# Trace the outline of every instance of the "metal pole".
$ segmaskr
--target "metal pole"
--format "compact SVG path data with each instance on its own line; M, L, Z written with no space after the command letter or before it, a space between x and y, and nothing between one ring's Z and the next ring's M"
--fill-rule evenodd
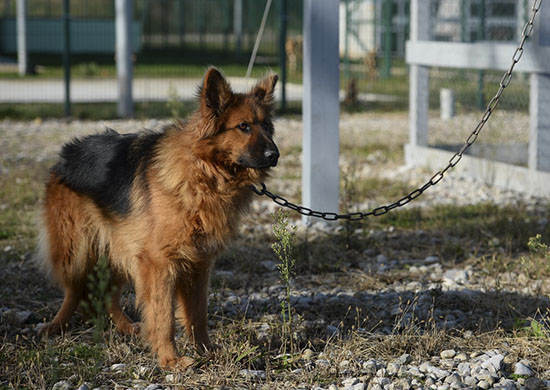
M385 31L384 48L384 64L382 72L382 78L389 78L391 75L391 66L392 56L391 52L392 38L392 8L393 0L384 0L383 5Z
M478 83L476 101L478 109L483 110L485 109L484 86L484 71L480 70L478 73ZM480 15L479 36L479 40L481 41L485 40L486 20L486 0L480 0Z
M307 207L334 212L338 212L339 184L339 57L339 2L334 0L304 0L303 51L303 146L302 202ZM303 223L309 223L309 217L303 217Z
M281 0L280 19L280 43L279 48L280 56L281 94L281 110L284 111L286 110L286 85L287 79L286 52L285 47L287 36L287 22L288 18L287 11L287 0Z
M132 56L131 27L132 17L132 0L116 0L115 5L116 17L116 63L119 94L118 103L118 116L127 118L133 116L132 79L133 81Z
M234 0L233 26L233 31L235 38L236 52L237 56L241 56L242 46L242 37L243 33L242 28L242 0Z
M27 43L26 20L26 0L17 0L16 7L16 12L17 20L16 18L17 28L17 42L18 64L18 72L21 77L28 74L29 69L28 62Z
M70 94L71 74L71 64L70 57L71 53L70 42L70 7L69 0L63 0L63 20L64 42L63 60L64 74L65 99L64 106L64 111L65 117L71 117L71 98Z
M351 32L351 18L349 4L349 0L345 0L345 21L346 25L345 29L344 52L344 76L347 82L349 82L350 76L350 69L349 46L349 36Z

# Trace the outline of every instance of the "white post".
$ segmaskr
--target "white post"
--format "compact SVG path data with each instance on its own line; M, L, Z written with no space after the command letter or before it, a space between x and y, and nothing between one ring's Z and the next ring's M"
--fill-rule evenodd
M116 0L115 4L116 18L116 61L119 96L118 101L118 113L120 117L133 117L132 79L133 81L132 56L132 0Z
M303 134L303 156L302 201L305 206L321 211L338 212L339 186L339 58L339 1L331 0L304 0L303 42L303 100L302 104L304 129ZM305 217L302 222L309 223L309 217Z
M532 73L530 77L530 127L529 150L528 162L529 168L535 170L550 171L550 73ZM526 50L536 50L542 47L550 47L550 12L549 4L544 4L540 9L536 19L532 37L532 46Z
M242 32L243 22L242 11L243 9L242 4L242 0L234 0L233 24L233 31L235 39L236 49L237 56L241 54L242 46Z
M428 143L428 120L429 98L429 67L420 65L410 65L409 106L409 144L413 146L426 146ZM423 0L411 0L410 25L410 41L418 41L429 40L430 32L429 16L430 2Z
M28 62L27 45L26 18L26 0L17 0L16 7L16 11L17 17L16 21L17 39L18 65L18 72L21 77L27 74L29 70Z

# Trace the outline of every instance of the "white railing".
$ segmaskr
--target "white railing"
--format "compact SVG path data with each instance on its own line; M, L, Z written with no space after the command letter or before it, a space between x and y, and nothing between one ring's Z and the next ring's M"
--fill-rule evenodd
M409 143L405 148L406 162L411 165L426 165L435 168L448 159L449 153L428 147L428 131L429 67L447 67L451 68L507 70L510 66L517 44L490 43L486 42L472 43L438 42L430 41L430 23L429 0L411 0L411 29L410 38L406 46L406 61L410 66L410 79L409 108L410 112ZM524 168L468 156L457 168L463 172L476 177L497 186L541 196L550 196L550 2L543 1L536 19L534 29L522 57L514 70L529 73L530 77L530 132L528 154L528 168Z

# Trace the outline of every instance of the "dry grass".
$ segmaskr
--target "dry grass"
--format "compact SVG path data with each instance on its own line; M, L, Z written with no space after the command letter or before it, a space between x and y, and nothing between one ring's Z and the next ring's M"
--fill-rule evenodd
M257 388L284 389L337 383L348 375L365 376L360 363L371 358L389 361L407 352L419 363L448 348L468 353L496 348L508 353L507 359L530 359L540 376L550 379L550 352L548 315L550 287L550 260L542 254L529 254L526 239L538 233L550 243L549 209L523 204L506 205L480 204L466 206L442 205L426 208L409 207L380 219L340 227L332 231L298 231L296 250L296 276L292 282L293 295L313 291L327 294L308 306L295 306L293 323L296 346L293 356L281 355L282 318L277 298L230 313L224 305L229 295L248 296L279 285L278 275L259 264L264 260L277 261L270 247L272 242L270 204L259 202L242 227L241 235L219 260L211 282L210 327L213 340L222 346L219 353L209 361L192 352L185 337L178 337L178 348L196 357L198 363L188 372L175 373L159 370L146 345L139 339L120 336L109 326L103 333L103 343L94 342L94 332L84 316L78 314L72 330L62 337L37 341L33 325L53 315L61 302L61 293L38 273L30 261L36 233L33 218L38 209L43 179L61 141L69 139L70 124L55 127L51 124L21 137L10 132L13 124L0 123L0 172L0 308L32 311L32 316L24 324L7 314L0 318L0 389L48 389L59 380L68 380L75 387L84 382L123 389L156 382L171 388ZM355 190L347 207L357 207L365 199L386 201L406 190L408 183L379 175L402 164L401 146L406 138L406 116L378 115L363 133L351 125L343 128L343 164L357 169L348 171ZM299 132L294 121L283 122L278 131L283 158L272 180L274 186L293 199L299 200ZM443 270L454 268L472 271L470 290L441 290L442 280L410 270L428 256L438 256ZM440 327L436 322L455 310L466 312L469 320L458 326ZM376 273L376 259L380 254L397 264L384 272ZM430 290L430 310L419 310L418 290ZM246 378L240 373L242 369L264 370L266 379ZM400 305L397 314L388 315L386 307L389 297ZM128 311L136 318L131 290L124 296ZM120 372L110 368L116 363L126 364ZM346 299L335 299L341 291L350 292ZM327 359L330 365L315 364L316 359ZM337 334L327 333L327 325L337 328ZM90 122L90 132L100 129ZM344 367L338 364L344 360L350 362ZM276 288L269 296L278 296Z

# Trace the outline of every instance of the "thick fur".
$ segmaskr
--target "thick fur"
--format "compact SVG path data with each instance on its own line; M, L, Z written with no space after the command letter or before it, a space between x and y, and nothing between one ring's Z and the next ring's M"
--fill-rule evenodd
M174 339L175 318L181 322L200 350L213 348L207 332L207 293L209 274L214 260L234 235L241 216L251 202L252 192L250 186L265 179L270 168L276 165L279 153L273 141L272 102L277 76L269 76L261 81L247 94L234 94L221 72L211 67L206 74L199 92L199 108L186 123L179 122L159 132L146 132L122 135L112 130L72 141L63 147L57 164L52 168L46 188L43 216L43 227L38 251L46 266L65 290L64 302L54 319L42 328L41 334L55 334L65 330L78 303L87 296L86 287L89 273L93 270L99 256L104 255L109 259L114 293L108 310L117 328L124 333L135 333L141 328L125 315L119 304L120 290L127 281L133 282L142 316L142 330L157 355L162 366L187 366L192 360L177 355Z

